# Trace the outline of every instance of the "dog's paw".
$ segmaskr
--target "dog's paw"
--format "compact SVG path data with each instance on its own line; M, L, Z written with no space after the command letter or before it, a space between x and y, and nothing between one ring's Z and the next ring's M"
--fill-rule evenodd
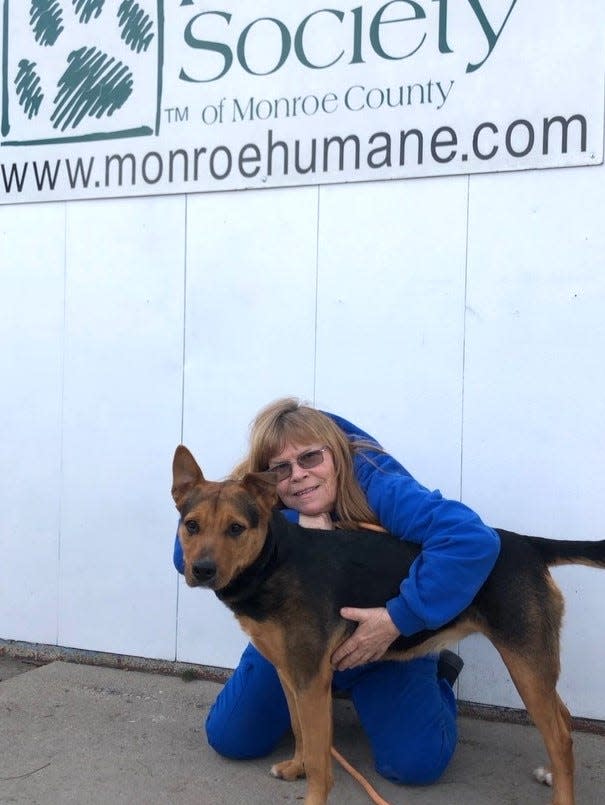
M551 771L543 767L539 767L534 770L533 775L535 779L539 782L544 784L548 786L552 786L552 781L553 779Z
M271 773L274 777L286 780L287 781L292 781L305 776L304 765L296 759L293 759L276 764L271 767Z

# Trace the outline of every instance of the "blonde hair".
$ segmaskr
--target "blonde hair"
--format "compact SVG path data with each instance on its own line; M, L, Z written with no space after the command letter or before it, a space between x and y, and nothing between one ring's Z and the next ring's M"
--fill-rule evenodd
M324 413L303 403L295 398L288 397L277 400L260 411L251 424L250 435L250 449L248 455L231 473L232 478L241 478L248 472L260 472L268 469L270 460L282 452L288 443L302 445L319 442L329 448L333 458L336 476L336 494L335 513L340 524L346 526L361 522L379 524L377 519L355 477L353 461L354 454L364 449L381 450L375 443L364 440L349 441L345 433Z

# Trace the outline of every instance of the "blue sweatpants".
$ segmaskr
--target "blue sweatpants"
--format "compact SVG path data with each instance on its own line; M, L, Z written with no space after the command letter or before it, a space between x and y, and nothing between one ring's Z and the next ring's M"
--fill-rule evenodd
M333 691L349 691L361 723L371 743L377 772L395 782L416 785L430 784L440 777L453 755L457 739L456 704L453 691L447 681L437 679L437 662L435 657L426 657L406 662L377 662L333 674ZM233 759L257 758L271 753L290 725L288 707L275 668L250 644L244 652L237 668L218 696L207 717L206 728L209 743L220 754Z

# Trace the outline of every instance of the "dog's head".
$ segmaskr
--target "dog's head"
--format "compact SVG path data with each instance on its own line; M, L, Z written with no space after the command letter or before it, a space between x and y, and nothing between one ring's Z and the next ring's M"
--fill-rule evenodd
M172 495L180 515L178 534L183 550L186 582L191 586L202 586L219 591L256 559L262 548L266 537L271 510L277 501L276 478L272 473L249 473L240 481L211 482L205 480L200 468L187 448L180 444L174 454Z

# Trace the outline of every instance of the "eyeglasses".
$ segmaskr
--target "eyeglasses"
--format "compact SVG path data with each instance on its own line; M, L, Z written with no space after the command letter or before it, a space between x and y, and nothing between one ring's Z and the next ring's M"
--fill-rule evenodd
M295 463L303 469L311 469L323 463L324 459L324 452L330 449L327 445L323 447L303 452L293 460L280 462L269 466L269 471L276 473L279 482L288 478L292 475L293 467Z

